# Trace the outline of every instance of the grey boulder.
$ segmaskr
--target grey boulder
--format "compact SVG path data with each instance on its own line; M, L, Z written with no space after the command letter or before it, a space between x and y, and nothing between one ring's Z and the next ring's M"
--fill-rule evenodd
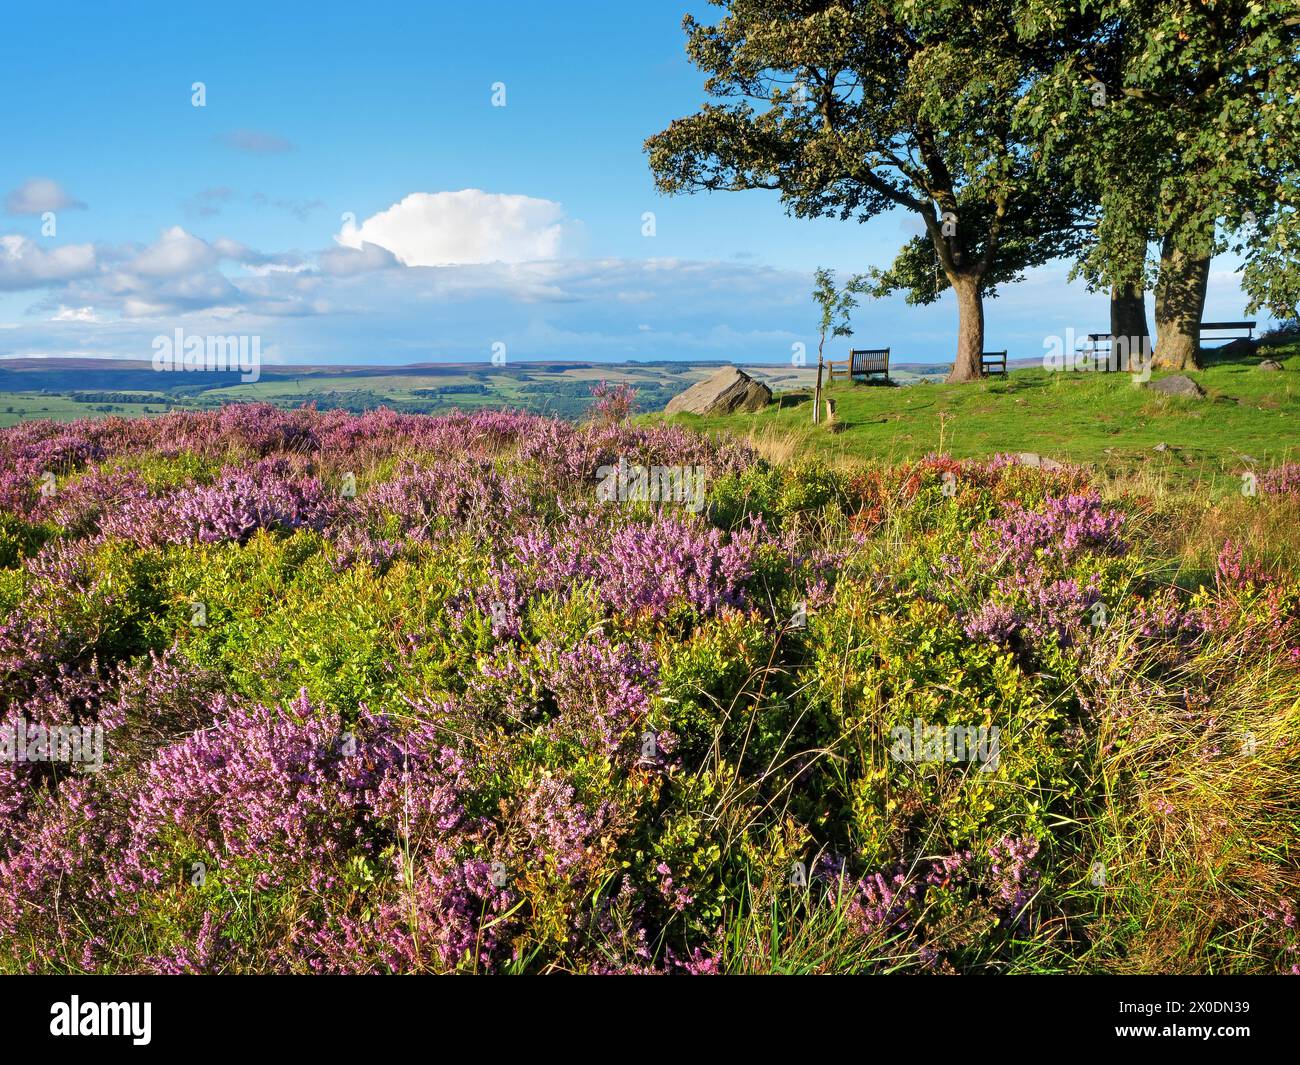
M1059 461L1044 457L1036 453L1030 452L1024 452L1016 455L1017 462L1021 465L1042 469L1046 471L1057 471L1066 469L1065 465Z
M1176 374L1146 383L1146 388L1168 395L1199 398L1204 398L1206 394L1205 390L1193 380L1185 375Z
M771 389L734 367L725 367L707 379L696 384L671 399L665 408L665 414L690 413L707 416L727 414L740 410L752 413L772 401Z

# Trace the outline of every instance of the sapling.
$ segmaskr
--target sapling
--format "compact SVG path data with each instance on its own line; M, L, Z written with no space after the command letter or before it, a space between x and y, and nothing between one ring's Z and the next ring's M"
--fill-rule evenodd
M834 272L826 268L819 268L815 273L815 285L813 296L821 310L817 371L812 418L814 424L819 423L822 398L824 355L824 346L828 333L833 337L851 336L850 314L857 304L857 296L865 290L867 279L865 275L853 275L842 289L836 288Z

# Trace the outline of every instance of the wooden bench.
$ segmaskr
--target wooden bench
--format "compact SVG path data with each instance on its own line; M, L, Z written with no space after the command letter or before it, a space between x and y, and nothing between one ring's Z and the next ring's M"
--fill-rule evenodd
M1005 375L1007 371L1007 350L997 352L981 352L981 375L986 376L997 374Z
M1086 344L1080 344L1076 352L1086 356L1096 364L1098 368L1104 372L1108 372L1117 367L1112 366L1113 335L1096 333L1087 335ZM1078 369L1077 361L1075 368Z
M888 370L889 366L890 348L883 349L861 349L851 350L849 359L832 361L828 360L827 364L830 380L834 378L837 367L842 367L841 373L846 373L852 381L856 376L868 379L877 374L882 375L885 381L889 381Z
M1253 339L1253 332L1257 323L1253 321L1240 321L1236 322L1204 322L1199 325L1200 339L1221 340L1241 339L1241 330L1245 331L1245 339ZM1237 336L1223 336L1206 338L1204 334L1208 331L1215 332L1222 332L1228 330L1236 331Z
M1090 359L1098 371L1105 372L1119 371L1133 372L1149 365L1152 353L1149 338L1142 338L1139 346L1132 343L1140 338L1115 337L1111 334L1088 334L1086 343L1080 343L1075 353ZM1084 369L1076 362L1074 369Z

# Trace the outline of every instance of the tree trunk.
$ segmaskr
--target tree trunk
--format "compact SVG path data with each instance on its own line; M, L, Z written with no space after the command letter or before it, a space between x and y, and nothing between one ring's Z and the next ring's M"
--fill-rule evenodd
M1144 357L1152 350L1145 305L1145 291L1137 283L1112 286L1110 308L1110 331L1112 338L1125 338L1122 342L1112 339L1112 352L1121 351L1127 354L1127 365L1121 364L1116 369L1132 369L1135 357Z
M982 376L982 357L984 342L984 318L979 278L959 275L949 279L957 298L959 318L957 351L953 368L947 379L949 383L977 380Z
M818 424L819 420L819 411L822 397L823 369L824 362L823 358L822 345L819 345L817 373L813 406L812 417L813 424ZM852 380L850 375L850 385Z
M1207 290L1210 261L1209 257L1188 252L1178 246L1174 234L1168 234L1163 241L1159 276L1155 292L1155 310L1157 337L1153 366L1159 369L1202 369L1199 357L1199 329Z

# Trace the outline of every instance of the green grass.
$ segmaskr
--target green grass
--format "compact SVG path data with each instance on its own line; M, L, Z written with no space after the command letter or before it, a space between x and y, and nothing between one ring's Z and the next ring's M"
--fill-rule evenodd
M815 455L833 460L893 462L944 451L958 458L980 458L1003 452L1033 452L1048 458L1087 465L1115 477L1153 471L1172 484L1212 483L1218 492L1238 486L1241 471L1300 458L1300 348L1293 346L1267 352L1286 366L1284 373L1257 370L1258 359L1215 362L1194 376L1209 395L1201 400L1167 397L1136 385L1129 374L1050 373L1040 369L1015 370L1006 377L959 385L931 384L894 388L837 380L824 394L835 402L837 429L812 425L810 392L777 393L776 402L756 413L706 418L681 414L674 419L690 426L746 436L777 457Z

